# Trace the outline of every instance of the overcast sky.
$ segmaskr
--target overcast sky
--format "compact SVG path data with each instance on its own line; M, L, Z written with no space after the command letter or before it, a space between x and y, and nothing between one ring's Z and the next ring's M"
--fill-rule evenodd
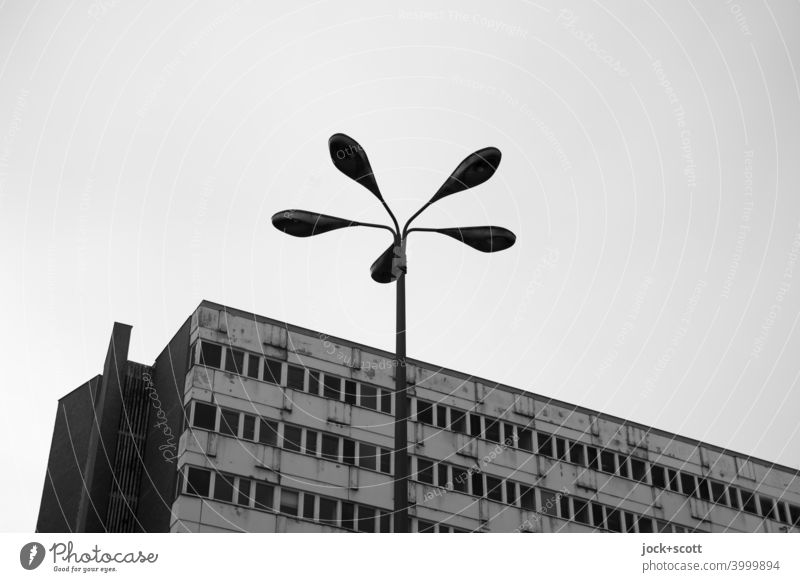
M0 9L0 254L3 276L3 435L2 529L32 531L35 525L58 398L101 371L113 321L133 325L131 359L149 364L203 298L386 349L394 346L394 288L371 282L368 266L389 243L387 232L355 229L302 240L279 234L268 221L278 209L301 208L373 222L387 219L371 194L335 170L328 157L327 138L338 131L351 135L367 149L385 197L402 218L416 210L469 152L492 145L504 152L499 171L488 183L440 202L421 217L419 226L499 225L515 231L518 244L501 254L487 256L447 238L421 232L409 241L408 314L410 356L795 467L800 466L800 332L800 150L800 6L795 2L503 2L341 2L238 3L97 1L3 2Z

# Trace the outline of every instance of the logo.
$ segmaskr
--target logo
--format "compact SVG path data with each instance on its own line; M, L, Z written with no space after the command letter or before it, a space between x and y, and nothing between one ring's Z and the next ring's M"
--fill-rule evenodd
M41 565L45 557L45 549L42 544L35 542L30 542L23 546L20 552L20 562L23 568L27 570L32 570Z

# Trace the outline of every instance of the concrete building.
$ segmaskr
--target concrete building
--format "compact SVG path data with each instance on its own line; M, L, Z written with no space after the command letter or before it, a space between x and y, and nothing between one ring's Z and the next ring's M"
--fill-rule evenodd
M151 367L127 360L130 327L115 323L103 373L60 399L37 531L259 532L392 531L393 414L393 354L206 301L190 316ZM406 370L410 388L409 450L412 478L408 488L412 531L429 532L773 532L800 531L800 481L798 471L646 426L411 359Z

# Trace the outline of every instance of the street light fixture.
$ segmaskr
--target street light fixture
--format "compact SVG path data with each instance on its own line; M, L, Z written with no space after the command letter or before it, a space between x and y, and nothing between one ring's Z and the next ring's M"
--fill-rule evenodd
M441 199L484 183L495 173L501 159L501 152L495 147L484 148L469 155L460 163L431 199L412 215L401 230L394 214L382 196L366 153L359 143L347 135L339 133L329 139L330 156L337 169L366 188L380 201L392 220L393 227L381 224L367 223L301 210L284 210L273 215L272 223L279 230L295 237L307 237L349 227L358 226L388 230L393 234L393 242L370 267L371 277L378 283L396 283L395 410L394 532L409 532L408 505L408 490L409 468L407 425L409 408L406 387L406 300L405 295L406 257L406 241L411 232L434 232L446 235L482 252L497 252L511 247L517 239L512 232L502 227L490 226L452 228L409 228L413 220L431 205Z

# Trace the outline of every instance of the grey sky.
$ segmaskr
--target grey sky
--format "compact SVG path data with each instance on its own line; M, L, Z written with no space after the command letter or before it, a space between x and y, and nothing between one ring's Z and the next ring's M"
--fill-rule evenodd
M305 240L283 237L268 224L272 213L288 207L377 221L386 219L370 193L340 175L328 160L327 137L346 132L366 147L386 199L405 217L430 196L459 161L472 151L493 144L505 155L492 181L435 205L418 223L427 226L500 225L517 232L518 245L495 256L481 254L446 238L424 233L409 242L409 355L795 467L800 467L798 321L800 310L799 7L791 2L437 2L395 2L167 3L98 0L94 2L6 2L0 5L0 230L3 273L5 398L2 413L3 467L15 467L3 481L3 530L34 529L57 398L100 371L113 320L134 325L131 358L149 364L189 313L204 298L392 350L394 289L372 283L367 268L388 243L386 232L351 229Z

